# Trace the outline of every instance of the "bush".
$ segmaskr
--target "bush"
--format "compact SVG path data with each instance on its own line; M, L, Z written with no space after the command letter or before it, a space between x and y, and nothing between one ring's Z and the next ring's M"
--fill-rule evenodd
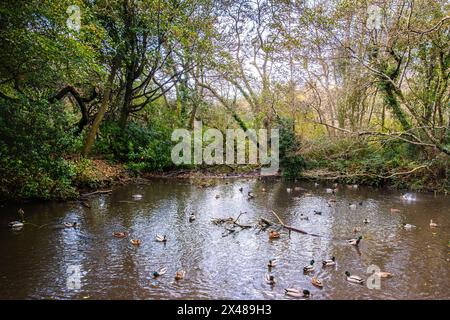
M74 167L62 157L72 147L73 133L68 128L64 111L61 104L50 104L46 99L40 99L33 101L23 98L20 102L14 103L0 99L0 199L61 199L76 196L76 191L72 184L72 178L74 174Z
M295 134L293 122L292 120L284 118L278 120L279 127L280 133L280 145L279 147L280 165L283 171L283 176L288 179L293 179L297 178L301 175L301 171L306 168L306 163L303 157L299 154L300 144Z
M163 125L151 124L147 126L138 123L130 122L123 131L116 123L108 123L101 127L101 135L96 144L96 151L110 159L114 159L125 163L128 168L133 171L148 171L163 170L169 168L173 165L171 159L171 149L172 145L171 138L171 131L169 127Z

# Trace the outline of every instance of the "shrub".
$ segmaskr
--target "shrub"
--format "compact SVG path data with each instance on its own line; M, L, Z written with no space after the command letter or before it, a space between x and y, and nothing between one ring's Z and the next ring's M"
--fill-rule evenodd
M67 130L68 126L64 112L61 104L50 104L46 99L40 99L33 101L23 98L18 103L12 103L0 99L0 199L23 199L27 198L46 199L59 199L76 196L76 191L71 182L74 174L74 167L62 157L71 147L73 136L71 131Z
M306 163L303 157L299 154L300 144L295 134L293 123L292 119L282 118L278 120L280 135L280 144L279 149L280 165L283 171L283 176L288 179L294 179L300 176L302 170L306 167Z

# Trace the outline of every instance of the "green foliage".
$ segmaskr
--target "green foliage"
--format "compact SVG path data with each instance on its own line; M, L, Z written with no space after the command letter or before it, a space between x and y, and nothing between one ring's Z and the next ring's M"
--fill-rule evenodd
M82 188L86 188L91 189L99 187L101 184L101 178L95 167L90 159L83 158L73 163L74 169L74 173L73 182L77 187Z
M171 154L171 130L166 126L154 124L146 125L130 122L123 131L117 123L105 123L101 129L101 135L96 144L95 149L98 153L105 155L108 159L121 161L126 164L128 168L134 171L148 171L163 170L172 167Z
M45 100L30 101L24 98L18 103L13 103L0 100L0 199L10 198L17 199L31 198L44 199L60 199L74 196L76 193L71 180L74 174L74 167L62 157L69 152L72 144L73 135L71 131L67 129L66 117L60 104L50 104Z
M283 176L288 179L294 179L300 176L302 170L306 167L306 163L303 157L298 153L300 146L299 142L296 137L292 120L287 118L283 118L278 120L279 127L280 141L279 149L280 165L283 171Z

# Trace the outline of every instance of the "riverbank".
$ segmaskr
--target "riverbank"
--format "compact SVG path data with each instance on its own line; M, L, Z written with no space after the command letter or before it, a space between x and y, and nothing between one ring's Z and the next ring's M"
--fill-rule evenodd
M149 183L154 178L173 179L189 179L191 183L202 187L206 187L215 184L214 180L232 178L247 178L251 179L262 178L259 166L230 166L226 165L196 168L187 168L162 171L142 172L131 170L124 164L110 162L103 159L66 159L73 170L72 180L69 191L65 192L63 197L59 195L54 197L50 194L45 197L12 197L1 200L5 202L24 202L40 200L57 200L62 201L79 199L83 194L91 193L100 190L108 190L120 185L136 183ZM319 165L315 164L303 170L296 180L303 181L316 181L325 184L339 183L344 184L356 184L377 187L382 187L419 192L431 192L445 194L449 194L450 190L448 172L449 170L443 162L435 162L430 165L422 164L412 167L397 168L396 173L390 175L379 173L369 166L357 166L355 160L346 166L336 169L337 160L332 167L329 162ZM280 173L269 178L282 179L282 174Z

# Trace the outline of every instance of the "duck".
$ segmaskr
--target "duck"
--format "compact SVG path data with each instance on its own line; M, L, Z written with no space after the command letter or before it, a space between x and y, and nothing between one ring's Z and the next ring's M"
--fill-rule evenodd
M215 197L216 199L220 198L220 195L217 194Z
M126 232L113 232L113 236L117 238L124 238L128 236L128 233Z
M276 239L280 238L280 233L276 231L272 230L270 230L269 233L269 239Z
M241 193L243 191L243 187L240 187L239 190Z
M414 201L416 200L416 196L410 193L405 193L407 194L403 194L401 197L402 200L409 201Z
M358 189L359 185L357 184L353 184L352 187L354 189Z
M320 211L315 210L313 211L315 215L322 215L322 212Z
M23 221L24 217L24 213L25 214L23 209L21 208L18 209L18 214L22 221Z
M370 222L370 220L366 218L363 220L364 225L365 224L369 224Z
M328 193L333 194L334 193L334 189L330 188L326 188L325 190L327 194Z
M262 188L261 190L262 192L266 192L266 188Z
M132 198L135 200L140 200L144 197L140 194L135 194L131 196L133 197Z
M290 188L288 188L286 189L287 193L291 193L292 191L292 189Z
M304 220L308 221L309 219L309 217L304 215L305 214L300 214L300 220Z
M297 289L291 288L286 288L285 290L285 294L292 297L301 298L309 298L311 294L310 295L310 291L305 289L301 291Z
M8 225L11 229L18 230L22 229L24 227L24 223L20 221L11 221L13 222L9 222Z
M433 221L431 218L430 223L430 227L433 228L438 227L438 224L434 222Z
M267 284L274 285L276 283L275 279L273 275L266 274L266 275L265 279Z
M391 213L399 213L402 211L400 209L392 208L390 210Z
M136 245L134 246L139 246L141 244L141 240L139 239L130 239L131 244Z
M337 188L338 187L338 183L334 183L333 186L333 188Z
M378 271L380 272L375 272L374 274L379 277L382 278L389 278L393 276L393 274L389 272L388 272Z
M360 277L356 275L351 275L350 272L346 271L345 273L346 277L346 280L349 282L359 284L363 284L364 282L364 280Z
M278 259L270 259L268 264L267 262L267 267L270 268L272 268L276 266L278 261L276 260Z
M196 220L196 217L194 213L191 213L189 217L189 222L192 222Z
M167 242L167 237L168 236L164 235L157 234L155 240L159 242Z
M334 256L332 256L331 259L327 259L322 261L322 265L325 266L331 266L336 264L335 260L336 260Z
M153 278L156 278L163 275L167 272L167 268L165 267L163 267L157 270L152 273Z
M416 228L416 226L411 224L403 223L402 227L406 230L412 230L410 229Z
M306 273L308 273L314 271L314 262L316 261L312 260L311 260L309 265L308 265L303 268L303 272Z
M256 197L255 196L252 192L248 192L247 197L248 199L252 199Z
M312 277L311 282L314 286L321 288L323 287L323 282L319 279L316 277Z
M314 187L317 187L315 188L319 187L319 183L315 182L314 185Z
M354 246L358 246L363 237L361 236L357 237L359 238L354 238L347 240L347 243Z
M355 234L360 232L360 229L356 227L353 229L353 233L355 233Z
M356 209L356 204L354 204L350 203L349 206L350 209Z
M65 222L64 225L66 228L76 228L77 226L77 222L69 223L71 222Z
M186 272L183 270L179 270L181 271L177 271L175 274L175 280L179 281L180 280L184 279Z

